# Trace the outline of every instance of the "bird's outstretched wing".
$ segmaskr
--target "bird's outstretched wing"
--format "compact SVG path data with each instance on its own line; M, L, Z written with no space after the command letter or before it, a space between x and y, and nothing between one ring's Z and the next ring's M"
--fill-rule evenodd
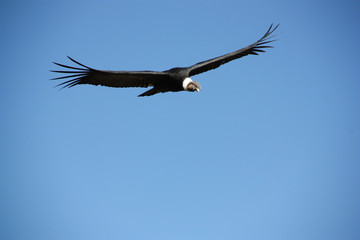
M276 30L279 25L276 25L273 29L273 23L269 28L265 35L256 42L248 46L236 51L214 58L204 61L200 62L188 67L189 75L190 76L196 75L213 69L217 68L226 63L239 58L243 57L247 55L258 55L258 52L266 52L262 49L267 48L273 47L264 45L270 43L276 40L270 40L273 36L270 35Z
M82 67L73 67L61 64L54 62L54 64L68 69L64 70L52 70L52 72L69 74L61 77L53 78L53 80L60 80L70 78L72 79L62 82L56 86L61 86L64 88L69 88L79 84L85 84L98 85L110 87L144 87L144 88L157 85L157 82L165 80L169 77L167 73L155 71L109 71L97 70L86 66L69 57L68 58L72 61Z

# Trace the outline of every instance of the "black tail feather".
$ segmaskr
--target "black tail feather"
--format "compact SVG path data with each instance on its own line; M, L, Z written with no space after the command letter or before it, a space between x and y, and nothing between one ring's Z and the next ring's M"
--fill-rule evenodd
M138 97L149 96L159 93L159 91L157 89L153 88L139 95L138 96Z

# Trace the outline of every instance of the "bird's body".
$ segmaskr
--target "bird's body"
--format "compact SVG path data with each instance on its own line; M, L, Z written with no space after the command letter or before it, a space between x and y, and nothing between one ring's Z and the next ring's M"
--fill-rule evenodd
M268 40L273 36L269 36L277 29L278 25L273 29L272 24L264 36L256 42L246 47L228 54L223 55L215 58L200 62L191 66L182 68L174 68L164 71L106 71L93 69L82 64L69 57L68 58L83 68L77 67L73 67L57 63L54 64L71 70L54 71L52 72L71 74L62 77L54 78L54 80L69 78L72 79L59 84L58 86L63 85L63 87L72 87L79 84L86 84L125 88L128 87L154 87L149 90L139 95L140 96L150 96L159 93L168 92L189 91L193 92L195 91L199 92L201 88L199 83L190 79L190 77L216 68L228 62L247 55L258 55L258 52L264 52L263 48L268 48L272 47L264 45L275 40Z

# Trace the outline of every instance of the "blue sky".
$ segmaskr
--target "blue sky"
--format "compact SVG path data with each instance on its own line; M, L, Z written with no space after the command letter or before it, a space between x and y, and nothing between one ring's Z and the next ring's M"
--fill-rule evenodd
M64 1L1 1L0 6L1 43L0 48L0 125L0 239L68 239L125 239L129 240L224 239L360 239L360 203L360 111L359 13L360 4L353 1L186 1ZM274 48L258 56L249 56L229 63L216 70L192 77L203 85L200 93L172 93L143 98L135 97L145 89L119 89L90 86L81 86L59 91L54 86L58 83L48 80L57 76L48 70L57 68L51 62L70 64L66 54L91 67L108 70L164 70L177 66L186 66L233 51L252 43L264 34L271 23L281 23Z

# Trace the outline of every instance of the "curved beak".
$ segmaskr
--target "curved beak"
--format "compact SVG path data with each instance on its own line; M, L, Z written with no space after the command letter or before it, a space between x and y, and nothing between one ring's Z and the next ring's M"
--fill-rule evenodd
M198 88L196 88L196 91L199 92L201 90Z

